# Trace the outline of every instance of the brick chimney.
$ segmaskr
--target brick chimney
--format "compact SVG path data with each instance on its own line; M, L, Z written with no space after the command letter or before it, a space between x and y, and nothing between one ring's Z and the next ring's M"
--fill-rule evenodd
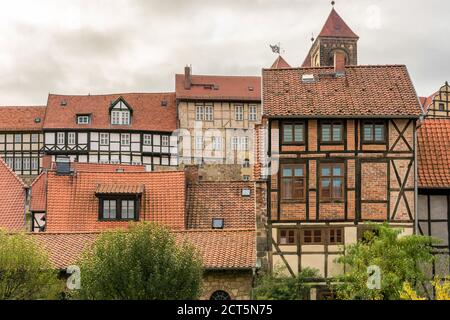
M334 54L334 70L337 75L344 75L345 73L345 59L346 61L345 53L341 51L335 51Z
M191 72L191 68L190 66L186 66L185 69L184 87L186 90L190 90L191 88L192 83Z

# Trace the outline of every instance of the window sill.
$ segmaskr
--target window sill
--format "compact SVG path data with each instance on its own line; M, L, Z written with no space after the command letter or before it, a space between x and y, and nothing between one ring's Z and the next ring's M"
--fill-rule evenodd
M98 222L139 222L139 219L99 219Z
M344 141L334 142L322 142L321 140L320 145L321 146L338 146L342 145L342 146L344 145Z

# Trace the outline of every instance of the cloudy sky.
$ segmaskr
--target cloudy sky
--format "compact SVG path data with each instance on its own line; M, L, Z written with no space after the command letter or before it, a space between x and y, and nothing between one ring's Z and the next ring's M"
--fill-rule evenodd
M114 92L153 92L174 90L174 73L181 73L186 64L192 65L195 74L259 75L262 67L270 66L275 58L268 45L281 42L287 60L293 67L301 64L311 44L311 35L319 33L331 9L330 0L87 0L0 0L0 105L46 104L47 93L90 94ZM450 0L337 0L336 9L353 30L359 35L359 64L407 64L419 95L429 95L446 80L450 80L450 42L447 37L450 32Z

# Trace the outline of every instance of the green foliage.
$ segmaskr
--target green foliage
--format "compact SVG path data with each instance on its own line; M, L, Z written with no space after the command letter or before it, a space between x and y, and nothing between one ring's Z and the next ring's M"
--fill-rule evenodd
M61 289L61 282L57 279L57 275L51 266L48 257L44 251L40 249L31 237L24 234L16 234L10 235L0 230L0 300L24 300L47 299L56 299Z
M304 300L309 293L310 289L309 280L319 278L319 274L318 270L306 268L303 270L295 277L285 274L284 270L278 268L271 274L264 274L258 278L256 287L254 293L254 298L257 300Z
M113 231L102 234L91 249L84 256L80 264L81 274L81 289L79 293L80 299L128 300L164 300L197 299L200 293L202 274L202 262L199 254L192 244L185 242L180 244L176 243L175 236L166 228L155 224L139 223L131 226L129 231Z
M340 277L340 283L337 288L337 298L342 299L385 300L399 300L404 283L418 283L426 280L424 265L433 261L433 256L431 253L433 240L428 237L412 235L410 236L400 236L401 230L397 228L391 228L388 224L380 225L372 225L375 232L369 231L365 233L365 241L360 241L356 244L352 245L346 247L344 255L337 259L338 262L346 266L346 274ZM368 277L368 267L373 265L378 266L381 272L381 290L369 289L367 285Z

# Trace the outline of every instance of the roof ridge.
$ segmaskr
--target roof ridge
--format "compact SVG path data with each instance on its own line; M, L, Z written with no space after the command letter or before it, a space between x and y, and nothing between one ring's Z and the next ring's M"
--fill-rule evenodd
M221 77L238 78L259 78L262 76L254 75L256 76L246 75L220 75L198 74L194 74L190 76L193 77ZM174 74L177 76L186 76L183 74Z
M29 108L45 108L48 106L44 105L8 105L10 106L4 105L0 105L0 108L18 108L16 109L24 108L22 109Z
M49 96L70 97L100 97L104 96L104 97L108 96L117 95L175 95L175 91L171 91L169 92L123 92L113 93L93 94L63 94L49 93Z

